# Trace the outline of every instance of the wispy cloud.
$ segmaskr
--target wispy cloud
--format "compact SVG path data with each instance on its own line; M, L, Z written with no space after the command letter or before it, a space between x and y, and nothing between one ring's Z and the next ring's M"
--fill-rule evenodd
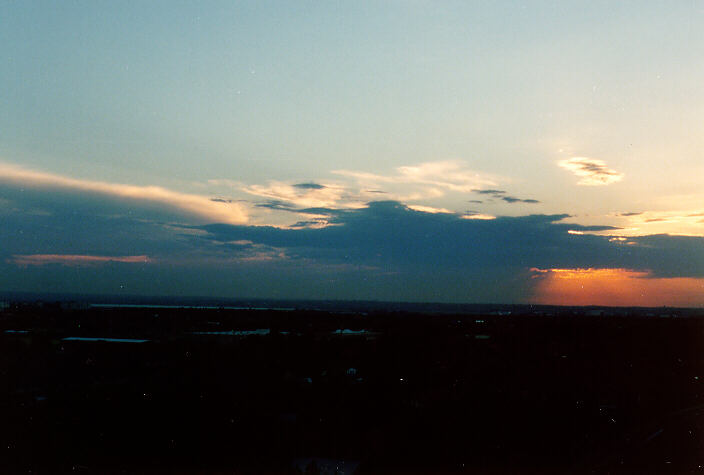
M358 171L346 170L336 170L331 173L343 176L354 178L360 183L370 187L382 184L407 184L424 185L429 193L433 196L443 196L447 191L467 193L478 187L496 185L495 180L487 176L468 169L461 161L438 161L434 162L427 162L416 165L397 167L394 174L384 175Z
M27 187L68 190L76 192L95 193L111 197L159 204L182 213L210 222L219 222L231 224L241 224L247 222L248 217L245 209L238 204L195 194L182 193L157 186L139 186L78 179L56 174L30 170L12 164L0 163L0 182L16 184Z
M292 205L297 207L312 208L320 207L325 208L329 207L344 208L358 208L364 205L360 198L343 186L335 184L322 184L308 183L291 184L279 181L271 181L265 185L258 185L242 186L242 191L252 195L263 197L286 206Z
M558 165L563 168L570 171L580 178L577 185L594 186L608 185L623 180L624 174L609 168L603 160L581 157L574 157L569 159L558 161Z
M40 254L32 254L30 255L14 255L9 261L17 265L24 266L37 266L51 264L61 264L70 266L93 265L104 264L109 262L132 263L147 263L151 261L149 257L145 255L133 256L107 256L85 255Z

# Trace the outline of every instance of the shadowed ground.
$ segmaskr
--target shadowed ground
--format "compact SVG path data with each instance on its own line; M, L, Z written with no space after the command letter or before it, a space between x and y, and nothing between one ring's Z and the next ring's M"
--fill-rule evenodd
M295 473L302 460L343 462L358 473L519 472L683 472L704 467L704 320L697 318L660 318L635 315L607 317L565 315L438 315L382 312L367 314L301 311L161 309L93 309L74 311L28 308L0 313L0 470L11 471L114 473L129 472L220 472Z

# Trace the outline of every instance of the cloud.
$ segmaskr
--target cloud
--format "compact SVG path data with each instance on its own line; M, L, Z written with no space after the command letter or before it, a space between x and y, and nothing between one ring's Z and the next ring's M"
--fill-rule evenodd
M501 199L509 203L523 203L532 204L541 203L537 200L533 199L522 199L510 196L502 196Z
M37 189L62 190L78 193L91 193L113 198L137 202L155 204L207 222L220 222L232 224L239 224L247 222L248 217L245 209L239 205L199 195L183 193L156 186L139 186L78 179L50 173L29 170L19 166L4 163L0 163L0 183Z
M417 211L428 213L451 213L453 212L449 210L444 208L437 208L428 206L420 205L407 205L408 208L412 210Z
M301 189L309 189L320 190L326 188L324 187L326 186L315 183L297 183L299 184L294 184L293 187Z
M468 193L479 186L495 185L495 180L483 174L470 170L461 161L438 161L434 162L427 162L415 165L397 167L394 174L385 175L349 170L336 170L331 173L356 179L359 183L372 188L379 184L396 185L418 185L422 187L415 193L420 197L438 197L443 196L448 192Z
M671 210L669 211L644 211L636 213L622 213L614 215L623 221L624 235L650 235L663 233L694 236L704 236L704 227L701 222L702 213L698 210Z
M109 262L132 263L146 263L150 262L150 258L146 255L134 256L106 256L84 255L37 254L30 255L15 255L9 260L14 264L22 266L29 266L27 265L37 266L51 264L61 264L70 266L103 264Z
M517 203L523 203L532 204L541 203L537 200L533 199L524 199L506 195L507 192L503 190L491 189L473 189L472 192L483 195L487 195L495 198L500 199L510 204ZM477 203L482 203L482 201L475 200L471 200L470 202Z
M519 269L540 268L625 268L649 272L655 277L704 277L704 238L662 235L633 237L628 242L635 243L624 248L624 242L611 240L621 231L616 227L596 225L586 226L563 222L569 215L534 215L518 217L493 217L474 212L463 214L422 212L396 202L372 202L368 207L346 211L329 219L338 226L314 230L289 230L264 227L208 225L201 227L220 239L244 239L289 250L289 255L336 260L341 256L363 264L380 266L393 264L402 267L452 268L481 269L495 267ZM607 237L588 233L611 231Z
M127 292L149 294L225 295L246 297L325 298L445 301L526 302L533 298L537 281L529 269L626 269L644 273L642 279L704 278L704 238L662 235L622 238L619 229L608 226L585 226L566 222L567 214L496 217L469 210L466 214L414 209L395 201L377 201L356 209L305 209L311 213L291 227L215 224L174 226L126 217L111 217L87 213L60 199L48 215L4 215L0 235L0 287L13 290L104 292ZM149 266L118 261L148 259ZM331 225L319 227L319 215ZM599 231L611 233L606 236L588 234Z
M496 219L496 216L486 214L477 212L468 212L463 215L460 216L461 219L484 220L491 220Z
M361 207L365 203L359 197L341 185L331 184L320 185L316 184L291 184L279 181L271 181L265 185L256 185L244 186L240 189L249 194L266 198L273 202L281 203L287 206L308 208L315 207L321 207L326 208L330 207L349 208Z
M507 191L492 189L483 189L485 190L479 189L473 189L472 192L480 194L489 195L495 196L505 194L506 192Z
M607 167L606 163L601 160L582 157L574 157L569 159L563 160L557 162L559 166L573 173L582 179L578 181L577 185L593 186L608 185L622 180L624 176L623 174Z
M391 174L380 174L351 170L335 170L331 172L339 178L322 182L288 182L271 180L264 184L249 185L225 179L208 180L208 185L232 188L266 200L254 205L255 209L278 212L253 214L251 223L301 227L309 218L293 221L279 212L312 214L309 210L317 209L334 210L357 209L365 207L367 203L378 200L380 195L384 195L384 199L402 202L419 210L423 207L427 211L434 209L450 212L447 207L447 201L440 201L450 193L467 193L478 190L483 194L491 193L504 199L504 191L484 188L496 185L496 179L469 169L465 164L459 161L437 161L397 167ZM538 203L534 200L506 196L504 201L508 203Z
M273 200L273 199L261 203L257 203L253 206L260 208L265 208L274 210L285 211L296 211L299 209L294 206L288 203L281 200Z

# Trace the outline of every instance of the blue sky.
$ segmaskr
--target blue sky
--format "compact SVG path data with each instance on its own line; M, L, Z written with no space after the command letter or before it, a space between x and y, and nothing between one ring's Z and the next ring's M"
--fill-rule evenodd
M556 272L548 295L543 284L551 270L620 269L633 289L663 279L661 288L684 289L669 302L704 305L696 293L704 251L704 136L701 132L704 107L704 2L436 2L414 1L335 2L24 2L0 4L0 219L3 223L3 287L9 290L123 292L149 294L261 296L462 301L545 301L554 298L563 274ZM364 236L375 237L361 246L325 246L329 236L342 243ZM539 233L554 247L526 238L526 233Z

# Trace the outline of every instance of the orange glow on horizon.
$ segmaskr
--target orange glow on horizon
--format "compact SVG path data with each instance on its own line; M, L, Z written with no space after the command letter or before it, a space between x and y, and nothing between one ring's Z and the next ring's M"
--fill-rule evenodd
M539 304L570 305L637 306L654 306L699 307L704 306L704 278L679 277L675 278L655 278L648 272L617 268L595 269L542 269L532 268L533 278L537 281L532 303Z

